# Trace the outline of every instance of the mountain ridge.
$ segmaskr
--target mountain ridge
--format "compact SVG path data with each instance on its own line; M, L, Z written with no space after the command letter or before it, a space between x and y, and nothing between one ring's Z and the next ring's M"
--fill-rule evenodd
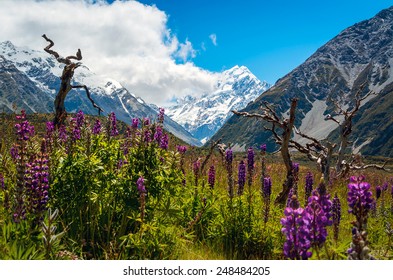
M393 15L393 6L382 11L372 18L358 23L344 30L320 48L303 63L277 81L277 83L243 110L252 113L260 112L260 108L265 101L273 104L280 115L285 117L288 113L290 99L294 97L299 98L295 124L302 132L320 139L337 140L337 125L331 121L324 120L328 114L335 114L335 106L331 100L338 102L344 109L352 108L355 96L361 85L366 84L360 95L372 90L378 94L364 101L354 121L352 139L355 143L352 149L365 154L378 154L393 157L393 145L386 141L382 146L379 139L393 136L392 122L393 116L388 108L393 108L393 94L392 90L393 78ZM214 141L221 137L224 142L233 143L238 149L243 150L248 146L257 145L267 142L269 151L276 150L276 146L270 132L265 131L263 127L266 123L253 119L248 119L232 116L224 125L210 140ZM379 110L371 106L383 106L385 119L381 123L373 124L373 118L381 120ZM384 97L385 103L381 104L380 99ZM373 126L373 130L367 129Z

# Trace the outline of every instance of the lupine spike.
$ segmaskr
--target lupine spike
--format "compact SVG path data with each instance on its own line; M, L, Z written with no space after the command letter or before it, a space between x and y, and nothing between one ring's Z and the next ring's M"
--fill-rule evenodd
M234 197L234 189L233 170L232 164L233 160L233 153L231 149L230 148L226 150L225 155L225 159L227 172L228 178L228 194L231 199Z
M334 199L333 198L332 211L333 228L334 236L334 240L337 242L339 234L339 227L341 219L341 203L336 192Z
M356 177L352 176L348 185L348 197L347 199L349 208L348 212L353 214L355 216L356 220L353 227L352 234L352 242L348 251L348 259L374 259L369 253L370 250L367 245L368 244L367 237L367 224L368 214L372 208L374 204L374 200L372 197L372 193L370 190L370 184L365 181L365 176Z
M263 181L264 181L263 188L263 195L265 208L264 217L264 223L267 223L269 217L270 207L270 202L271 192L272 182L270 177L265 177Z
M213 189L215 184L215 176L216 174L214 165L210 166L208 174L208 183L211 189Z
M301 259L306 260L311 257L312 253L308 251L311 246L309 239L309 232L310 216L303 208L299 207L296 196L291 197L290 207L286 207L284 213L285 217L281 219L280 223L284 226L281 231L285 235L286 239L283 250L284 256L290 259Z
M244 162L245 161L241 161L238 168L238 191L237 193L239 196L243 194L244 192L244 187L246 179L246 166Z
M92 130L92 134L96 135L100 134L101 130L101 123L99 119L96 119L95 122L94 126Z

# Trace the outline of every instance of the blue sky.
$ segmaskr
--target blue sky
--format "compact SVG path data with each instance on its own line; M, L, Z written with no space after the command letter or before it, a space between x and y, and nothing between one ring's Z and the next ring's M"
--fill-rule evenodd
M303 0L291 1L283 0L277 1L255 0L140 0L139 2L150 5L155 5L169 16L168 26L176 35L180 41L189 40L197 52L192 61L198 66L213 71L219 71L230 68L236 64L247 66L258 78L273 83L279 78L286 74L306 60L317 49L346 28L358 22L372 17L381 10L393 6L393 1L375 0L339 0L321 1ZM217 46L213 45L209 38L210 34L216 34Z

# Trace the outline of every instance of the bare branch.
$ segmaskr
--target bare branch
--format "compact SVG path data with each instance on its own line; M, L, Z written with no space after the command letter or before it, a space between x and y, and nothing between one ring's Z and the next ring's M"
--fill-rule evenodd
M382 170L388 172L392 172L392 169L390 169L385 167L389 160L387 160L381 165L376 164L358 165L349 165L349 168L352 170L360 170L372 168L379 170Z
M282 139L277 133L275 129L275 123L272 123L272 128L269 128L265 126L264 129L268 131L271 131L275 139L276 139L275 142L280 145L282 144Z
M98 113L100 116L101 112L104 112L104 110L95 103L93 99L92 99L89 91L86 85L72 85L71 87L75 89L76 88L81 88L85 89L86 93L86 94L88 98L91 102L94 108L98 109Z
M215 147L218 146L221 141L221 138L220 138L211 145L210 149L208 154L202 163L201 166L200 172L203 174L203 173L205 166L210 158L212 154Z
M273 120L274 119L278 124L280 121L280 119L273 108L270 105L267 101L264 101L264 105L266 109L264 110L266 115L266 112L269 112L271 115Z

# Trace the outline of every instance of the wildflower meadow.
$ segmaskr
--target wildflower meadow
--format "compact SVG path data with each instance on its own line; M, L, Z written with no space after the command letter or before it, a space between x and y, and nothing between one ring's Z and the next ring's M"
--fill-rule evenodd
M285 167L277 155L268 153L264 143L247 148L245 152L234 152L229 145L221 150L214 146L205 149L188 146L166 132L163 126L164 110L160 109L157 116L130 120L130 125L118 122L114 113L98 118L84 115L81 111L68 117L65 123L57 127L50 121L32 123L33 115L26 115L24 111L9 118L3 118L1 126L0 151L0 259L22 260L27 259L93 259L108 260L131 259L135 260L192 259L292 259L296 260L319 259L325 260L358 259L393 259L393 179L391 174L380 170L357 170L343 178L331 177L327 185L320 172L303 157L292 164L294 183L284 204L274 202L286 178Z

